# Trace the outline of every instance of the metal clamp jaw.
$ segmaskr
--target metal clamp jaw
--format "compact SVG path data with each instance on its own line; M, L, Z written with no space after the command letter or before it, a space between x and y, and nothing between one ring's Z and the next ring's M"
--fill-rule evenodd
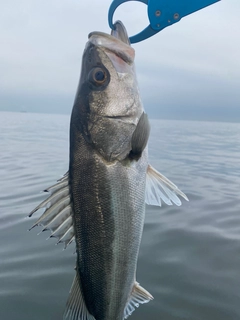
M150 37L159 32L165 28L175 23L180 21L183 17L221 0L114 0L110 6L108 14L108 20L110 28L114 29L113 21L113 17L114 13L118 6L126 2L131 1L138 1L144 3L148 6L148 17L149 19L150 25L141 32L136 35L129 38L131 43L134 43L142 41Z

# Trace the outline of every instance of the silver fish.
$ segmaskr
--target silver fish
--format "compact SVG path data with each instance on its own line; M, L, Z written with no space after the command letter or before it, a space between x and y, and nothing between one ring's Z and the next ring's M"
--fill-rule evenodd
M188 199L175 185L149 165L146 146L149 138L150 126L142 105L136 79L134 63L135 50L131 47L125 28L121 22L117 21L111 35L100 32L91 32L83 54L81 75L72 112L70 128L70 158L69 171L57 184L47 189L52 195L31 212L30 216L40 208L46 207L46 210L33 226L41 225L52 232L50 237L56 237L67 246L75 240L77 253L76 272L64 315L64 319L73 320L124 320L141 304L146 303L153 299L152 295L136 282L136 268L139 249L144 224L145 204L160 205L162 200L169 205L173 204L182 205L178 196Z

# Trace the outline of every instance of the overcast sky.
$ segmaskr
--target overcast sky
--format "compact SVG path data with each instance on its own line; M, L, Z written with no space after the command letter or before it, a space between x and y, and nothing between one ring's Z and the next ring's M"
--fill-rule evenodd
M240 121L240 0L223 0L184 18L178 23L165 29L150 39L133 45L136 51L136 69L142 97L146 111L151 117L185 119L226 120ZM0 110L14 110L33 112L70 113L79 77L82 53L87 39L88 33L94 30L109 32L107 14L111 1L105 0L0 0ZM130 35L136 34L146 27L148 22L146 5L133 1L119 6L114 17L123 21Z

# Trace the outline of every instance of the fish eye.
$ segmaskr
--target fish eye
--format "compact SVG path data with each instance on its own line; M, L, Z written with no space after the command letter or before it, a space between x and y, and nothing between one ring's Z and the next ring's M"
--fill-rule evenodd
M106 74L102 69L98 68L97 68L94 73L93 76L94 74L94 80L99 83L103 83L104 82L106 78Z
M100 86L104 84L108 78L107 72L102 68L98 67L97 67L93 69L92 69L89 74L89 78L90 82L91 82L96 86Z

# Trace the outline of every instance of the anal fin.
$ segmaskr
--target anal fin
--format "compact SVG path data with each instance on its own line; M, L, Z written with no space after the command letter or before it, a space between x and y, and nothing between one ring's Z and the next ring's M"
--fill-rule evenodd
M148 303L151 300L153 300L153 297L149 292L139 285L136 281L133 287L132 293L124 310L124 319L126 319L132 314L136 307L139 307L140 304Z
M65 311L63 317L64 320L95 320L95 319L89 312L85 304L84 298L83 298L80 286L79 278L77 274L77 272L74 278L69 297L67 302Z

